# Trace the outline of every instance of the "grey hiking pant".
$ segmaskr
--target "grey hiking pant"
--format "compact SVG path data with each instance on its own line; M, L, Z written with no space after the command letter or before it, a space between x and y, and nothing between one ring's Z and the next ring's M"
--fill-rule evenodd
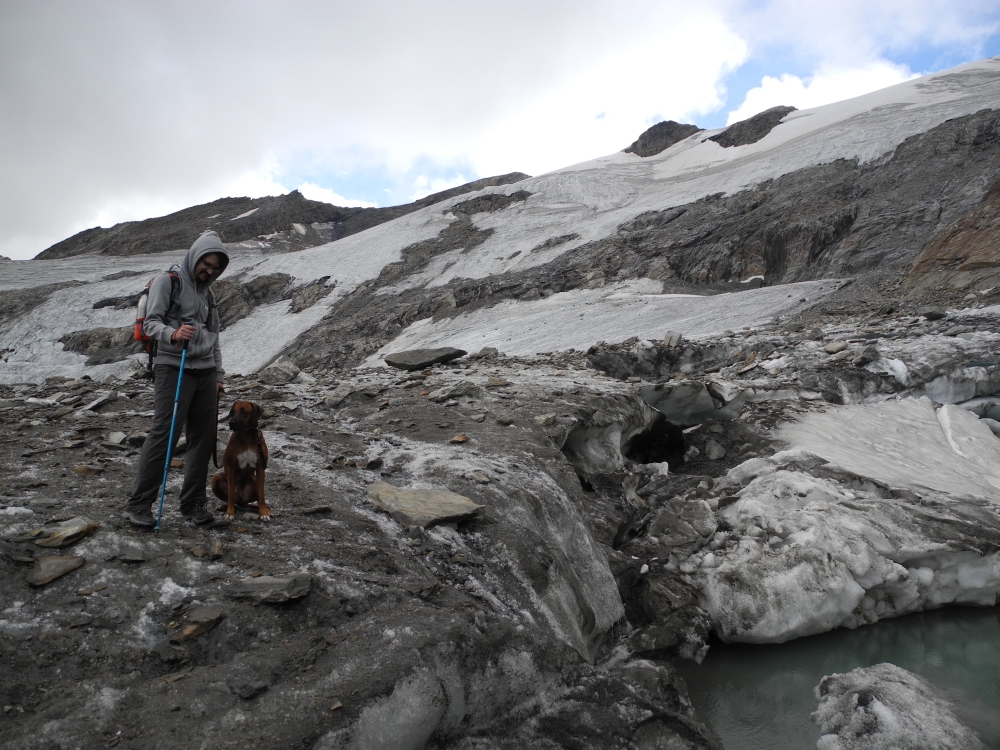
M184 480L180 496L180 510L187 514L206 500L206 484L209 461L216 443L218 405L215 370L211 369L185 370L181 390L174 436L174 446L186 428L187 449L184 458ZM130 498L125 506L129 509L147 509L158 500L163 477L179 368L166 365L156 365L154 384L154 413L152 426L140 452L137 473Z

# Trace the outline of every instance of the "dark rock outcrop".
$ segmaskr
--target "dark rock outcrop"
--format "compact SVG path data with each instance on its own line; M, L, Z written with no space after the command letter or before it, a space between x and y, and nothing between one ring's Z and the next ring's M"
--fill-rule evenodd
M134 339L133 326L118 328L95 328L75 331L60 338L65 350L87 355L87 365L90 366L119 361L142 350L142 344Z
M725 148L752 144L764 138L773 128L777 126L786 115L797 109L791 106L777 106L764 111L745 120L733 124L720 133L707 139L718 143Z
M912 296L919 297L929 289L944 287L960 290L971 289L986 289L1000 284L1000 180L996 180L978 206L955 222L943 228L931 241L917 258L906 282L906 288ZM927 209L932 214L940 208L932 205Z
M634 153L641 157L649 157L660 153L675 144L702 130L702 129L694 125L680 123L670 120L657 123L642 133L637 140L624 150L625 153Z

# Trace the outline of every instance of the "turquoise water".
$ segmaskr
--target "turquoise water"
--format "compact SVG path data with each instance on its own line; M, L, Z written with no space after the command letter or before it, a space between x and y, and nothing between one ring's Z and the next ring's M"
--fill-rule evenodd
M1000 750L1000 608L952 607L890 620L854 630L839 630L778 645L713 644L702 665L684 661L675 665L687 683L697 716L719 736L726 750L802 750L814 747L820 733L809 717L818 705L813 690L823 676L888 661L931 680L955 706L957 716L978 733L989 750Z

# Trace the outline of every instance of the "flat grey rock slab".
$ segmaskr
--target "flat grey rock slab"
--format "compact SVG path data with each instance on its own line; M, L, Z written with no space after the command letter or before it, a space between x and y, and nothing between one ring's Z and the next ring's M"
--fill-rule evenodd
M369 500L390 514L398 522L406 528L417 526L426 528L435 524L464 520L479 512L485 506L477 504L468 498L452 492L440 490L410 489L400 488L384 482L376 482L368 486Z
M83 516L79 516L66 520L49 522L18 537L13 541L31 541L42 547L64 547L72 544L100 528L99 524Z
M465 350L448 347L431 349L417 349L387 354L383 358L386 364L396 368L411 371L423 369L432 365L447 362L461 357L467 354Z
M463 397L477 397L481 395L482 391L481 387L469 380L464 380L453 385L447 386L434 390L428 395L428 399L435 402L440 403L456 398Z
M37 587L42 586L82 566L85 562L85 558L77 556L47 556L36 559L34 567L29 572L26 580L32 586Z
M228 595L234 598L248 600L258 603L279 604L306 596L311 591L311 576L304 572L291 573L272 576L263 576L249 579L230 587L227 591Z

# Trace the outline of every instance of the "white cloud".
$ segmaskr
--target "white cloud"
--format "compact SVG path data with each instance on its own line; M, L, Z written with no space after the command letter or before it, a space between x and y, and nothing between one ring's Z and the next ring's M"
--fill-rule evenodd
M306 198L310 200L326 202L341 207L358 207L367 208L376 207L377 204L361 200L350 199L336 193L330 189L319 186L310 182L305 182L298 186L299 192Z
M727 125L740 121L775 106L788 105L801 109L807 109L855 97L909 80L918 76L905 65L896 65L883 59L858 68L835 70L820 70L814 75L805 79L786 73L778 77L766 76L762 79L761 85L748 91L742 104L728 114Z
M457 186L470 182L471 180L459 174L449 178L429 178L425 175L421 175L416 178L413 183L413 192L410 197L410 201L415 201L432 194L444 191Z
M660 118L690 121L723 105L723 78L746 60L747 45L716 13L675 9L672 23L651 19L649 24L636 27L631 42L586 60L532 92L511 112L466 142L470 160L482 175L516 170L539 174L625 148Z
M244 197L256 198L268 196L275 196L287 194L290 190L275 180L272 169L263 168L245 172L234 179L226 182L222 188L220 197Z

